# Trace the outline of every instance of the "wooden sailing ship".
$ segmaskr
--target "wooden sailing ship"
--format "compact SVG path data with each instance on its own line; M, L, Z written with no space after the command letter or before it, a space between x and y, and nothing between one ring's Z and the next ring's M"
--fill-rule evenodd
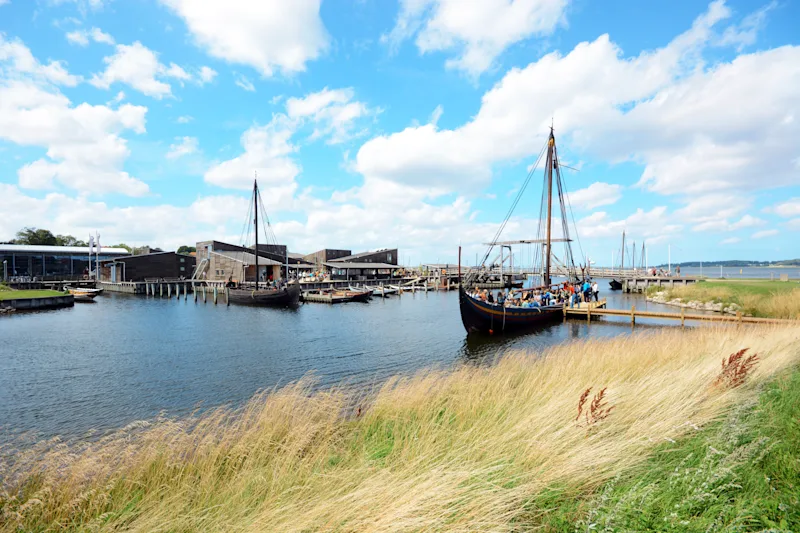
M255 236L255 246L253 252L255 259L255 278L252 283L245 280L239 284L232 284L227 287L229 302L234 303L248 305L286 307L298 305L301 293L300 284L296 281L287 283L283 281L273 284L260 280L259 263L259 228L258 217L260 196L256 178L254 179L253 194L253 201ZM288 277L288 264L285 272Z
M554 290L560 285L553 283L551 272L555 262L566 271L568 281L579 281L571 251L566 202L554 133L552 127L546 145L546 153L543 194L537 239L521 241L497 241L538 165L537 161L520 190L510 210L487 251L482 264L485 264L495 246L507 246L513 243L534 243L539 245L537 258L541 260L540 283L535 287L523 290ZM459 303L462 322L468 333L486 333L490 334L533 329L537 327L559 319L563 316L563 304L530 307L510 306L485 301L471 294L470 289L480 285L482 269L474 269L459 285ZM554 191L559 201L563 238L553 238L552 233ZM553 243L564 243L564 254L559 259L553 252ZM461 269L459 252L459 278Z

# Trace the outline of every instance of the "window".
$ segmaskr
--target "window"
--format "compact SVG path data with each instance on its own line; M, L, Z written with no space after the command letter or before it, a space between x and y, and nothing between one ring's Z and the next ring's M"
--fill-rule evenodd
M388 253L387 256L388 263L389 262L393 261L392 260L392 253Z
M178 269L182 272L185 271L185 267L184 266L180 266L180 269Z
M185 258L183 257L181 257L180 260L181 263L185 263Z

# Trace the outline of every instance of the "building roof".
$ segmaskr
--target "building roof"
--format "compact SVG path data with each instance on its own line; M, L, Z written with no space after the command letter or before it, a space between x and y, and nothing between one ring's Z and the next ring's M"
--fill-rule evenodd
M381 263L351 262L332 261L323 263L326 267L341 269L395 269L400 268L396 265Z
M397 248L385 248L372 251L363 252L347 256L334 259L330 260L333 262L347 262L369 256L390 251L395 251Z
M299 253L287 252L288 257L291 259L297 259L302 260L305 256L306 254Z
M0 244L0 252L11 253L23 252L32 253L44 253L80 254L89 255L90 247L61 246L33 245ZM100 254L115 255L125 256L131 254L128 250L123 248L101 247ZM97 249L95 247L92 253L96 253Z
M195 257L188 254L180 254L174 251L160 251L158 252L153 252L145 254L137 254L133 255L129 254L125 256L120 257L116 257L112 259L101 260L100 263L107 263L117 261L131 260L135 260L142 259L154 256L173 254L177 256L190 257Z
M217 255L225 256L235 261L248 265L255 265L256 258L254 254L240 251L213 251L210 253ZM259 255L258 261L260 266L278 266L283 264L273 260Z

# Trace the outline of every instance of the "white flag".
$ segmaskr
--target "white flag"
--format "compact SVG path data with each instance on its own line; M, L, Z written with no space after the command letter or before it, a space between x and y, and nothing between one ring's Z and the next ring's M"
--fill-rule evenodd
M90 254L93 253L94 239L94 238L90 233L90 235L88 243L89 251Z
M97 252L99 254L101 250L100 240L100 236L98 232L97 235L96 240Z

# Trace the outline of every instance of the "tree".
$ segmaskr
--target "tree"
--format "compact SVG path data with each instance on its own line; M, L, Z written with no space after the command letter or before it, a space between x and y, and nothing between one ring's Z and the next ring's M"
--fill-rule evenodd
M126 244L122 243L118 244L111 247L118 248L122 248L126 249L129 253L133 253L133 248Z
M59 235L56 237L57 245L62 246L66 246L85 247L89 245L84 241L77 240L74 236L70 235Z
M188 254L194 252L196 252L196 247L183 245L178 248L177 253L182 254Z
M48 230L26 227L16 233L16 243L26 245L48 245L53 246L58 245L58 239Z

